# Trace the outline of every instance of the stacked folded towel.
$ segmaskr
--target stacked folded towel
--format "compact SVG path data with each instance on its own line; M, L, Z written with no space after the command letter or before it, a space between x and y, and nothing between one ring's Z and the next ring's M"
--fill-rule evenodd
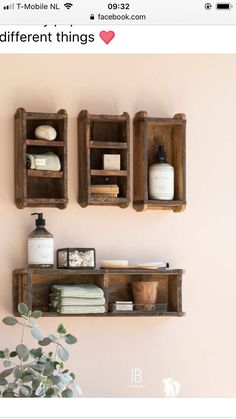
M54 153L52 152L47 152L49 153L37 154L31 154L27 153L26 155L27 163L27 168L31 169L41 170L60 171L61 169L61 165L59 157Z
M79 285L53 285L51 288L50 301L50 305L52 309L62 314L79 314L102 313L106 312L104 306L105 302L104 293L102 289L97 286L93 284L81 284Z

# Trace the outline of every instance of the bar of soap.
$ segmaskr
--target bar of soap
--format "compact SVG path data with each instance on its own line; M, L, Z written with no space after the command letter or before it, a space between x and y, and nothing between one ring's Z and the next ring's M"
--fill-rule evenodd
M120 170L121 165L120 160L120 155L118 154L104 154L103 157L103 166L104 170Z
M116 269L128 267L128 260L103 260L102 259L100 268L105 268L109 269L110 268Z
M52 126L48 125L39 125L35 130L35 137L38 139L42 139L51 141L55 140L57 136L57 132Z

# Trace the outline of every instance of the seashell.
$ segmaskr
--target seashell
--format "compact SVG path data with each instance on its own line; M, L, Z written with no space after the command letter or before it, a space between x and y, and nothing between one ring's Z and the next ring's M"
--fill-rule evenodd
M38 139L43 139L51 141L55 140L57 136L57 132L52 126L48 125L39 125L35 130L35 137Z

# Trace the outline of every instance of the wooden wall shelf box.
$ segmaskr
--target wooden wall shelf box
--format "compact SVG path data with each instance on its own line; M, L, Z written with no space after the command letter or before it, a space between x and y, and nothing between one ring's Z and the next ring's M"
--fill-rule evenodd
M17 315L17 306L19 302L24 302L33 310L38 309L42 311L44 316L64 316L49 310L49 295L51 286L54 284L72 285L84 283L94 283L103 289L106 302L106 312L103 314L69 315L72 316L88 316L105 317L128 316L132 317L139 316L183 316L182 305L182 277L183 271L179 269L171 270L145 270L117 269L74 270L60 269L40 270L18 269L13 272L13 313ZM128 301L132 300L132 294L131 287L132 281L159 281L159 287L157 303L162 305L166 303L168 308L166 312L144 311L135 310L131 312L111 312L110 310L116 301Z
M67 206L68 201L67 178L67 114L65 110L60 110L56 113L40 113L26 112L23 108L19 108L16 112L15 117L15 200L16 206L20 209L27 207L55 207L63 209ZM60 172L39 170L27 170L26 153L39 154L47 152L53 152L59 156L62 168ZM40 125L51 125L57 130L57 140L51 141L40 139L36 139L34 134L35 128Z
M134 191L133 206L136 211L143 211L147 209L164 210L172 210L177 213L185 208L186 202L186 119L185 114L177 114L172 118L150 118L146 112L143 111L136 114L134 120L134 135L133 154L134 172L133 187ZM148 172L149 168L155 161L155 151L158 145L164 145L167 153L167 160L174 168L174 200L167 201L159 200L150 200L148 194Z
M79 204L83 207L90 205L115 205L125 209L129 205L130 201L130 119L127 113L120 115L91 115L85 109L79 113L78 122L79 184L79 194L78 198ZM103 170L103 154L120 154L121 158L121 170L113 171L107 171ZM119 193L117 197L101 195L94 196L91 190L91 185L118 185L119 189Z

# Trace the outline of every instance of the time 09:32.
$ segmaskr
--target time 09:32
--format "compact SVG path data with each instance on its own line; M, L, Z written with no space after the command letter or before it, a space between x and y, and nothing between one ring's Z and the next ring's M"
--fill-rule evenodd
M130 7L129 3L109 3L108 5L108 9L111 10L115 10L119 9L124 10L129 10L130 8Z

